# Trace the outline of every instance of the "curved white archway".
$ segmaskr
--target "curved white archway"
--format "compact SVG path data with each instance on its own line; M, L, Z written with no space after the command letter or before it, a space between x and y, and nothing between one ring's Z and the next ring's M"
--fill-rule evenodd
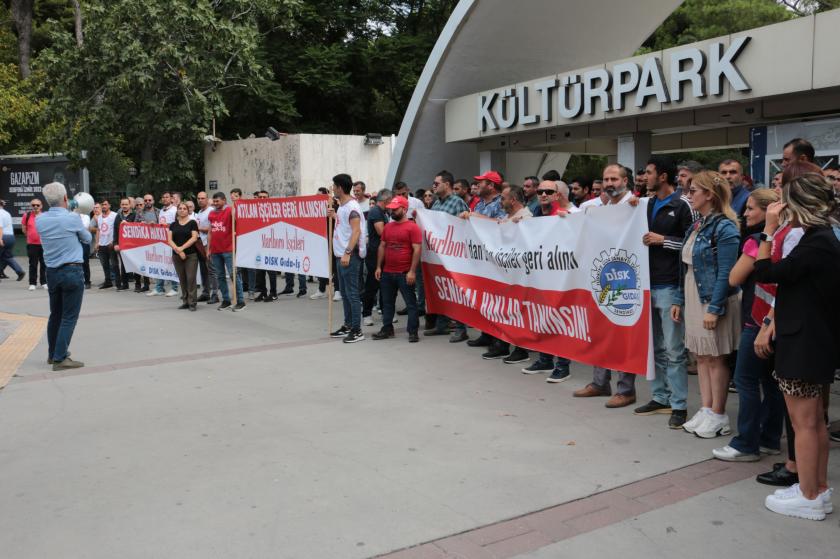
M441 33L425 66L403 119L385 183L389 187L397 180L404 180L413 188L427 185L436 171L446 168L459 177L478 172L478 153L474 144L464 143L445 144L445 104L450 99L502 85L599 64L631 55L641 44L683 0L676 0L490 0L461 0Z

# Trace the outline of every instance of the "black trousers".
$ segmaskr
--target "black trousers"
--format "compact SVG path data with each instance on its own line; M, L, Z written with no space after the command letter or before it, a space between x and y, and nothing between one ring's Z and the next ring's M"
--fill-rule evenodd
M377 259L377 250L373 250L369 247L365 260L365 266L367 269L367 275L364 283L363 302L363 306L362 317L371 316L373 308L375 305L380 288L380 282L376 279L375 274Z
M29 281L30 285L38 285L38 272L40 269L40 285L46 285L46 268L43 253L43 247L39 244L27 244L27 252L29 260Z
M256 291L260 294L264 296L268 295L275 296L277 295L277 271L269 271L258 269L256 271ZM266 274L268 277L268 286L266 283Z
M120 268L120 264L116 252L110 244L106 246L99 246L98 250L98 254L105 278L104 283L106 285L110 285L113 283L112 278L112 272L116 277L116 285L121 285Z
M91 248L90 244L82 244L83 257L84 259L83 264L83 268L84 282L87 286L91 281L90 279L91 275L90 268L90 254Z

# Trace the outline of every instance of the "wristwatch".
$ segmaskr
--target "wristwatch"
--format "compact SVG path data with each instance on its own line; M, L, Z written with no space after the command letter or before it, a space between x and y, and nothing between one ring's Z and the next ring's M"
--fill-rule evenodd
M774 239L774 234L768 234L764 232L763 231L760 235L760 240L763 242L770 242L772 243Z
M768 326L772 323L772 319L768 316L765 316L762 321L762 323L764 326Z

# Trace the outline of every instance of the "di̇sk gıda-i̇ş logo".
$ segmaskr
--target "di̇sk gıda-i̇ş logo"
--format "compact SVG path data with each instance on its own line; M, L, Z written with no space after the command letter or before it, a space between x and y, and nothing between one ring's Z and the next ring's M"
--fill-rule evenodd
M639 317L642 304L641 278L639 272L639 267L636 256L623 249L612 249L600 252L600 257L593 260L591 289L596 302L599 308L613 323L627 326L635 324Z

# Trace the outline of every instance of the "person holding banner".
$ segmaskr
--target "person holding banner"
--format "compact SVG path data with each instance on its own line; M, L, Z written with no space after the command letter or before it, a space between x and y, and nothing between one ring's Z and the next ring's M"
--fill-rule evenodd
M333 233L333 250L335 257L340 258L339 277L344 313L344 321L343 326L329 335L334 338L343 338L343 343L353 343L365 340L361 328L361 302L359 288L359 272L362 261L366 255L366 230L364 214L358 203L351 195L353 181L348 174L338 174L333 179L333 188L339 202L339 210L329 209L328 216L334 216L336 221Z
M199 241L199 233L197 221L190 217L189 207L182 201L177 208L176 220L169 225L168 242L173 251L172 262L179 279L182 304L178 309L183 310L188 309L193 312L197 310L197 288L196 277L198 266L198 258L197 251L194 245Z
M628 189L629 174L627 168L617 164L610 164L603 169L603 190L602 195L608 199L605 205L630 203L634 193ZM606 402L605 407L610 408L616 408L628 406L636 402L635 385L635 374L618 371L617 392ZM611 370L596 365L593 370L593 381L582 389L573 392L573 397L594 397L611 395Z
M413 288L417 276L416 271L420 261L422 234L418 225L407 218L408 200L401 196L396 196L385 207L391 211L392 221L384 225L380 242L377 248L377 261L374 273L376 280L380 282L383 312L382 316L383 324L381 330L373 335L374 341L394 337L393 321L397 291L401 293L406 303L408 314L408 331L410 344L419 342L418 332L419 324L416 296Z
M217 279L222 297L222 302L217 310L223 310L231 307L231 303L227 281L226 270L234 276L233 255L234 240L233 217L232 208L226 204L226 195L221 192L215 192L212 201L214 209L209 215L210 229L208 236L209 255L211 255L213 269L215 270ZM245 306L242 282L238 273L233 278L237 302L233 308L234 312L243 310Z
M433 211L441 211L457 217L465 212L469 212L469 207L461 198L454 194L453 187L454 178L452 174L444 170L437 174L434 180L437 195L437 199L431 209ZM450 320L441 315L436 318L435 327L424 330L424 336L446 335L448 331ZM454 329L449 339L450 343L458 343L468 339L465 325L454 320Z
M686 348L697 356L699 385L701 394L701 409L683 426L684 430L704 439L730 434L730 422L725 410L730 374L726 360L727 356L738 349L740 333L740 289L729 285L729 276L738 256L740 241L737 216L730 206L731 195L728 180L717 172L704 171L693 177L688 193L693 209L702 216L687 233L682 247L683 281L671 312L673 320L680 321L684 313Z

